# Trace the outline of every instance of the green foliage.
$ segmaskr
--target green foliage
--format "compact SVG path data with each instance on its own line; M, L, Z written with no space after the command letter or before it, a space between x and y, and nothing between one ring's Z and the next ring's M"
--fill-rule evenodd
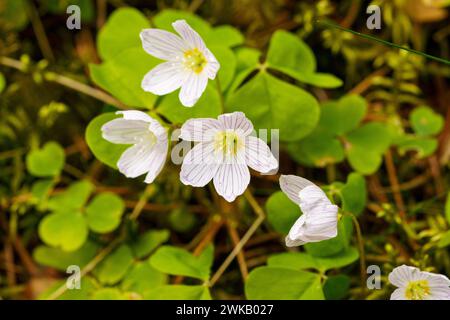
M442 116L436 113L430 108L426 106L419 106L412 111L409 117L410 124L415 133L416 134L405 134L398 137L396 141L399 152L403 155L409 151L415 151L418 158L424 158L429 156L435 152L438 146L438 140L432 136L440 133L444 124L444 120Z
M65 158L64 150L58 143L54 142L49 142L44 145L42 149L34 150L28 153L26 160L27 168L30 173L35 176L40 177L47 177L56 176L60 174L64 166Z
M90 241L86 241L84 245L80 248L75 251L68 252L58 248L54 248L45 246L38 246L33 252L33 257L39 264L57 269L65 272L68 266L72 265L76 265L82 268L90 261L93 259L99 247L98 245Z
M174 92L163 97L156 110L170 121L177 124L181 124L192 118L216 118L221 112L220 98L215 88L210 83L202 96L193 108L187 108L180 104L178 94L178 92Z
M168 240L169 236L169 230L150 230L140 235L135 241L133 241L130 245L133 251L134 255L138 258L143 258L149 255L153 251L160 245Z
M339 101L331 101L325 102L322 106L320 119L318 124L312 133L297 143L293 143L288 146L289 153L295 160L302 164L322 167L327 165L341 162L345 155L353 169L362 174L367 175L374 173L380 167L382 160L382 155L389 146L391 142L391 136L385 124L380 122L372 122L365 124L360 124L367 111L366 101L359 96L353 95L343 96Z
M255 128L268 129L279 129L280 133L280 140L285 141L294 141L300 139L312 131L316 125L319 118L319 107L315 98L307 92L300 88L278 79L263 70L234 93L230 97L227 102L228 111L234 111L238 110L243 111L246 115L253 123ZM298 117L299 113L304 116Z
M122 8L115 11L109 16L108 20L98 34L97 43L97 47L100 55L103 60L112 60L122 52L132 48L143 49L139 35L142 29L150 28L150 24L146 17L139 11L133 8Z
M58 247L66 251L73 251L78 249L85 243L90 228L93 232L102 233L106 233L114 230L119 226L121 217L124 211L124 204L122 199L115 194L107 193L100 193L87 205L85 205L93 189L92 184L87 181L81 181L71 185L67 190L50 198L48 202L48 207L52 212L44 217L40 223L39 228L39 234L42 240L47 244L54 247Z
M316 60L312 51L303 41L293 34L285 31L276 31L272 36L267 56L267 66L284 73L302 82L316 86L326 88L334 88L342 85L342 81L336 77L330 74L318 73L316 71Z
M0 94L2 93L6 86L6 80L3 74L3 73L0 72Z
M156 269L162 272L174 275L181 275L195 278L206 281L209 277L213 259L213 246L209 245L205 249L198 257L194 256L189 252L183 249L171 246L162 246L154 253L150 259L150 264Z
M350 282L350 277L343 275L338 275L334 276L329 276L324 284L323 289L326 300L338 300L342 299L346 297L350 288L351 283Z
M107 285L113 285L120 281L127 273L128 269L132 266L133 261L133 257L132 250L126 245L122 245L105 258L94 270L94 274L102 284Z
M283 268L273 267L260 267L253 270L248 277L245 287L246 297L251 300L323 300L324 298L319 275L304 271L297 271Z
M99 65L90 64L89 68L92 79L98 86L109 92L115 97L125 104L131 107L143 107L152 108L156 100L156 96L150 93L144 91L141 87L142 80L147 73L159 63L157 59L149 55L141 48L131 48L113 55L113 57Z
M417 135L422 136L426 136L438 134L442 130L444 123L444 119L440 115L436 113L430 108L425 106L420 106L422 107L415 108L413 112L411 113L410 118L411 125Z
M324 272L331 269L340 268L348 265L358 260L359 256L358 251L352 247L351 247L337 254L324 257L316 257L310 254L301 252L289 252L272 255L269 259L267 263L269 267L276 267L299 270L315 269L323 273Z

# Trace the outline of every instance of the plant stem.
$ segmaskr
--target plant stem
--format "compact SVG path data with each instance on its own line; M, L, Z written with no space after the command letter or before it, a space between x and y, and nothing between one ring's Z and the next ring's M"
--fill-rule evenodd
M366 292L367 287L366 282L366 269L367 271L366 264L363 236L361 230L360 225L357 219L352 213L346 211L346 215L350 216L352 219L353 223L355 227L357 238L359 254L360 254L360 274L361 288L362 292Z
M212 287L218 280L237 255L243 248L248 241L256 231L264 220L265 216L264 210L260 206L249 190L246 190L244 195L249 203L257 215L257 218L247 231L228 256L216 272L212 277L209 283L209 286Z

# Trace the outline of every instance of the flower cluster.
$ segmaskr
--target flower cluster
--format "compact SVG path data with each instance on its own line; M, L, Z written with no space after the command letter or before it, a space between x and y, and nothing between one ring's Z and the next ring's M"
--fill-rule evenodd
M183 184L198 187L203 187L212 181L217 193L230 203L244 193L250 181L250 168L261 173L270 174L278 168L278 162L265 142L252 134L254 130L252 123L241 111L221 115L216 119L209 118L191 119L182 124L180 138L185 141L193 142L195 146L185 155L181 168L180 179ZM206 46L200 35L183 20L178 20L172 24L179 36L167 31L156 29L144 29L140 35L144 51L164 61L146 74L142 82L142 89L157 95L164 95L179 89L179 100L185 107L192 107L198 101L206 88L209 79L214 80L221 65ZM107 123L101 128L104 139L113 143L131 145L121 156L117 164L118 170L130 179L146 174L145 183L152 183L164 166L168 151L168 131L155 119L142 111L125 111L117 113L123 116ZM294 224L285 239L286 246L291 247L330 239L337 236L338 208L317 185L306 179L291 175L281 175L280 186L286 196L300 207L302 214ZM398 288L393 292L391 299L421 300L426 299L450 299L450 281L446 276L419 271L419 269L403 265L394 269L389 276L389 281Z

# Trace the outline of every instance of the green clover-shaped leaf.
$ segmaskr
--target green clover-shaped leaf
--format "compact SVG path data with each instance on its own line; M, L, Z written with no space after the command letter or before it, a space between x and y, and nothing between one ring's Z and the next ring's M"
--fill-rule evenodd
M64 166L65 158L64 150L58 143L54 142L48 142L41 149L37 150L33 150L29 152L26 158L26 163L28 171L33 175L39 177L43 177L56 176L60 174Z
M418 135L423 136L435 135L439 133L442 129L444 124L444 120L442 116L434 112L434 110L430 108L425 106L421 106L413 110L413 111L410 115L410 119L411 125L414 130Z

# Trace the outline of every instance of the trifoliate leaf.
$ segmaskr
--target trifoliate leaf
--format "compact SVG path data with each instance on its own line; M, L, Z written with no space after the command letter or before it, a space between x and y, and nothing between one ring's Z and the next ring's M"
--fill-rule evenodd
M219 45L229 47L234 47L243 44L245 39L241 32L237 29L232 26L228 25L222 25L212 29L210 33L207 36L205 40L208 46Z
M297 87L282 81L265 72L261 72L231 95L227 102L227 107L228 111L243 111L246 115L253 123L256 129L280 129L280 140L285 141L295 141L300 139L310 133L315 127L319 119L319 108L317 100L307 92Z
M357 95L347 95L337 101L330 101L323 104L321 110L321 115L319 124L323 129L332 134L341 135L357 128L364 116L365 116L367 107L365 99Z
M166 284L167 280L167 276L159 271L151 267L149 263L145 262L137 262L131 269L124 278L121 283L121 290L129 292L135 292L143 296L147 291L152 290Z
M133 257L131 249L126 245L122 245L115 250L100 263L94 270L94 274L102 284L109 285L113 285L120 281L127 273L133 262Z
M249 275L245 285L245 292L247 299L252 300L323 300L324 298L320 281L320 275L304 271L289 270L289 269L273 267L260 267L253 270Z
M382 162L382 156L389 146L391 139L389 131L382 123L373 122L364 125L357 129L350 132L346 136L348 144L346 150L348 159L352 167L357 171L365 175L374 173L378 169Z
M210 270L213 260L213 246L209 244L198 257L194 256L189 252L181 248L170 246L162 246L152 255L149 261L154 268L162 272L174 275L181 275L196 278L203 280L207 280L210 274Z
M438 147L438 142L435 138L418 136L412 135L404 135L400 140L399 138L397 142L398 152L402 155L409 151L415 151L417 158L421 159L427 157L431 155L435 152Z
M120 223L122 214L123 214L125 207L123 200L118 196L112 193L101 193L94 198L89 204L86 209L86 217L88 225L91 230L95 232L102 233L106 233L112 231L118 227Z
M38 246L33 252L33 257L39 264L57 269L65 272L68 266L72 265L76 265L82 268L89 262L93 259L99 247L98 245L90 241L86 241L84 245L77 250L69 252L61 250L62 249L43 246Z
M100 31L97 38L97 47L101 58L105 60L114 59L117 55L126 50L132 48L140 48L143 52L141 41L139 35L143 29L150 28L150 24L146 17L138 10L130 7L126 7L115 10L109 17L107 21Z
M444 123L443 117L439 114L435 113L433 109L425 106L415 108L410 115L410 119L411 125L416 133L421 136L434 135L438 134L442 130Z
M143 107L152 108L157 97L149 92L145 92L141 87L141 83L145 75L161 61L148 54L141 48L131 48L121 52L110 59L98 65L90 63L89 68L92 80L99 86L110 93L124 104L131 107Z
M281 30L276 32L272 35L266 62L268 67L275 69L288 75L300 81L320 87L329 88L334 88L342 85L342 81L336 77L330 74L316 73L316 60L310 47L294 34Z
M345 156L344 149L340 141L332 135L326 132L320 128L316 128L312 133L305 138L289 144L287 149L292 158L299 163L309 166L324 167L329 164L338 163L344 160Z
M60 174L64 166L65 158L64 150L58 143L54 142L48 142L40 149L29 152L26 158L26 163L28 171L33 175L39 177L43 177L56 176Z
M143 258L148 255L163 243L169 239L170 234L168 230L151 230L142 234L134 241L129 244L134 253L137 258Z
M40 238L47 244L51 246L60 248L65 251L74 251L80 248L86 241L88 233L87 225L85 220L80 211L68 210L47 215L41 222L38 229Z
M63 192L55 195L49 199L48 204L48 208L55 211L65 211L78 209L82 208L87 201L94 188L93 184L86 180L82 180L76 182L72 184Z

